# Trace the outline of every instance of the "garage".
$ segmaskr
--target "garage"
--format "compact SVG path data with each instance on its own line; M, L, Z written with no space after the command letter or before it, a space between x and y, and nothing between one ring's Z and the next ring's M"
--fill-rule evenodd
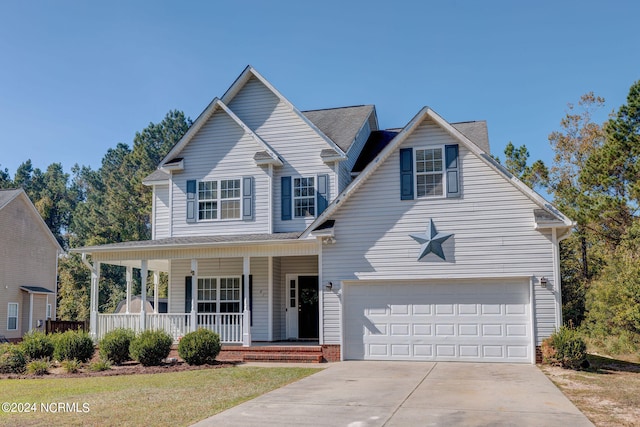
M400 283L355 281L344 283L343 295L344 343L344 360L406 360L532 363L532 339L530 291L529 281L521 279L503 280L486 281L451 281L404 284Z

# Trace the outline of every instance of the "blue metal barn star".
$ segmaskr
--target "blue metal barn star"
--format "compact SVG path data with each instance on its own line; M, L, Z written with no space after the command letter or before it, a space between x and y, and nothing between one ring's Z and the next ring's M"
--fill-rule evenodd
M421 244L420 254L417 259L420 260L430 253L433 253L442 259L446 261L442 247L442 243L446 241L450 237L454 235L451 233L438 233L433 223L433 219L429 219L429 223L424 234L409 234L412 238Z

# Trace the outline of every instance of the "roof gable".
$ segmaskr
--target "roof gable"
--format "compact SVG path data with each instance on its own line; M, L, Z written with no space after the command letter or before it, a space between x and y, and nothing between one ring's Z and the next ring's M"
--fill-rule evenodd
M478 157L492 169L510 183L541 208L557 217L565 227L571 227L574 223L541 196L513 175L507 173L497 166L495 161L492 161L491 157L459 130L449 123L428 107L423 107L417 115L397 134L347 187L341 194L336 197L320 216L306 229L300 238L307 238L312 231L331 217L344 203L380 166L420 125L425 119L429 118Z
M20 189L8 190L0 190L0 210L1 210L16 200L21 199L23 203L27 206L29 211L34 221L38 224L42 231L48 238L60 253L63 253L64 251L51 231L44 221L40 214L37 210L24 190L21 187Z
M175 158L194 137L213 115L217 111L221 111L228 115L234 122L253 138L258 145L261 151L265 151L273 161L280 164L283 162L272 147L256 134L245 124L218 98L214 98L207 108L203 111L186 133L170 151L161 162L159 168L161 168ZM151 178L152 174L147 178Z
M253 76L266 87L301 119L306 124L316 133L333 149L339 154L342 159L346 157L345 151L330 138L314 123L300 111L285 97L267 80L255 70L252 66L248 65L221 98L222 103L229 104L232 100L249 81Z

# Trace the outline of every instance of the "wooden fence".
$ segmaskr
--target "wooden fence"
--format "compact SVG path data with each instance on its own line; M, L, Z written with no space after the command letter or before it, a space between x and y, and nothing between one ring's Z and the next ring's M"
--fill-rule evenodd
M64 332L68 330L81 330L88 333L89 331L89 321L73 321L51 320L50 319L46 321L46 333L49 334L61 332Z

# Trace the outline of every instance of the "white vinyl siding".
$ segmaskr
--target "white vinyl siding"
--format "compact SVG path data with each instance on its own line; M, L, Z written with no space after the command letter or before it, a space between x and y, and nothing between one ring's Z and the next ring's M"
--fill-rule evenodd
M169 189L169 185L156 185L153 190L154 204L153 233L154 239L158 239L170 237L170 212L169 208L170 204Z
M181 172L174 172L172 176L173 193L172 214L173 223L172 236L249 234L269 232L269 179L265 169L256 165L253 158L256 152L264 150L263 146L259 144L223 111L217 111L213 115L179 154L185 158L185 170ZM251 220L229 219L222 221L200 221L193 223L186 223L187 180L208 181L218 181L218 193L221 193L220 179L253 177L254 193L253 216ZM234 206L227 214L236 212ZM221 206L217 206L219 218ZM240 209L237 214L241 215Z
M553 278L553 246L550 232L541 232L534 229L533 210L539 207L475 155L460 144L460 184L463 188L463 197L454 199L421 199L401 203L388 201L399 200L400 180L398 168L399 154L397 149L341 208L334 217L336 243L323 246L323 282L334 282L334 291L324 293L325 318L324 322L325 344L340 344L340 300L336 289L341 280L468 278L526 277L530 276ZM556 298L557 284L551 283L551 289L534 286L535 327L538 343L556 329ZM439 232L454 234L443 245L446 262L432 254L417 262L420 246L408 234L424 232L430 217ZM430 121L426 121L404 142L401 148L436 146L457 143L454 139Z
M248 126L277 152L285 164L281 167L274 168L273 187L273 203L274 232L302 231L313 221L314 217L298 218L282 221L281 216L281 177L286 176L296 177L302 174L306 176L329 175L330 191L326 200L330 202L334 196L333 184L337 178L332 165L325 164L320 157L320 152L324 149L333 148L283 101L282 101L257 79L252 77L233 99L229 103L229 108Z
M19 309L19 303L8 303L7 326L7 331L14 331L18 329Z

